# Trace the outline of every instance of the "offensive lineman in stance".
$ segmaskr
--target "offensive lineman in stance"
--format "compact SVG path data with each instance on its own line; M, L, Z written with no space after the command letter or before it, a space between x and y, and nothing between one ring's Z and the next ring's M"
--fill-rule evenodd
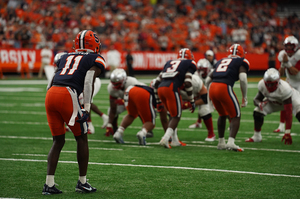
M61 151L65 143L65 132L64 123L66 123L74 135L77 143L77 158L79 169L79 178L75 190L78 192L82 192L86 193L95 192L97 189L93 187L87 182L86 177L89 158L89 152L87 134L87 121L90 111L93 89L95 78L101 74L106 69L105 61L103 57L99 55L101 46L100 40L94 32L90 30L83 30L77 34L74 42L75 48L75 52L60 55L55 60L57 67L56 73L48 86L45 102L48 123L53 137L53 144L48 155L47 175L42 194L46 195L63 193L55 187L54 176ZM82 108L78 100L78 95L83 92L84 107Z

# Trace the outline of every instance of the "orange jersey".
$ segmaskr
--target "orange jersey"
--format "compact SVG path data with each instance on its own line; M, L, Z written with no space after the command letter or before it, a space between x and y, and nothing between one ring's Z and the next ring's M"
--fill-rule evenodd
M73 100L71 95L67 87L62 87L52 86L47 92L45 101L45 105L47 116L48 122L52 135L53 136L57 136L65 134L65 123L68 124L72 117L74 108L74 103L76 103L77 109L78 111L75 112L76 115L80 114L81 108L77 99L76 98L77 102ZM80 135L87 132L87 124L86 122L82 124L75 122L74 126L68 125L75 136L79 136ZM76 116L75 121L78 119Z
M224 116L229 115L231 119L232 118L236 117L240 117L241 113L239 103L237 98L231 86L224 83L212 82L209 89L209 96L213 103L220 116Z

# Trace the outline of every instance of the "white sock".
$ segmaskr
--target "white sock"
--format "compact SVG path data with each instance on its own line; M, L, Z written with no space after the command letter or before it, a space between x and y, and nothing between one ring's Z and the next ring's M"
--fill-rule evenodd
M144 136L146 136L147 132L148 131L144 128L142 128L143 137Z
M171 128L167 128L166 132L164 136L164 138L168 139L174 134L174 130Z
M223 137L224 138L219 138L219 144L225 144L225 138Z
M175 144L177 142L179 142L179 141L177 133L177 128L176 128L172 136L172 143L174 140Z
M55 185L54 180L54 175L47 175L46 178L46 183L49 187L53 187Z
M235 139L231 137L229 137L228 140L227 144L231 144L229 145L235 144L234 141L235 143Z
M117 131L121 133L122 135L125 129L123 128L125 127L120 126Z
M284 129L285 127L285 123L281 123L280 121L279 128L280 129Z
M86 182L86 176L79 176L79 179L82 184L85 184Z
M261 137L261 131L257 132L256 130L254 133L254 137Z

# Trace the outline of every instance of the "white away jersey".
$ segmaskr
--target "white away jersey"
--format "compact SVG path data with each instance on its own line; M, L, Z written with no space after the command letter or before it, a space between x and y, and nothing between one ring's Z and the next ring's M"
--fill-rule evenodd
M258 90L271 102L281 104L287 99L292 96L293 92L293 88L285 81L280 79L279 82L278 87L275 91L270 93L267 89L265 85L264 81L263 79L259 81L258 86Z
M135 78L133 77L127 76L127 78L124 86L124 90L118 89L114 89L111 82L108 84L107 88L109 95L116 98L120 98L123 99L124 97L124 92L129 86L140 85L145 85L144 83L140 82Z
M203 83L203 82L198 75L194 74L193 76L192 74L192 80L193 92L194 98L198 98L199 96L200 90L202 89ZM184 90L180 89L180 94L182 98L183 101L185 101L189 100L187 93Z
M287 82L289 82L291 86L298 90L300 82L300 73L299 71L296 75L290 75L290 74L286 68L285 71L287 78ZM291 65L295 67L295 66L299 61L300 63L300 49L298 49L294 55L290 57L288 56L287 56L289 61ZM285 50L281 50L278 55L278 59L281 63L283 59L283 55L286 54ZM300 71L300 68L296 68L299 70Z

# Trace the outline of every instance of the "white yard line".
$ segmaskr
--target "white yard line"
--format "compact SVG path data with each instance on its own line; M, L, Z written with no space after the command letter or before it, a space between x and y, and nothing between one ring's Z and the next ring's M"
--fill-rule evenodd
M157 142L148 142L147 140L147 146L144 146L138 145L138 142L133 142L125 141L125 145L119 145L117 146L124 147L133 148L137 147L142 148L154 148L152 147L160 144ZM52 137L37 137L17 136L2 136L1 134L0 139L13 139L38 140L51 140L52 142ZM300 150L289 150L277 149L257 148L252 148L242 147L247 150L260 151L278 152L293 153L300 153ZM197 147L212 148L216 148L217 142L214 143L214 145L204 145L208 143L206 143L200 142L195 143L194 141L182 141L186 143L187 143L186 147ZM115 141L113 140L99 140L89 139L89 142L109 143L115 143ZM92 149L96 149L101 150L110 149L112 148L89 148ZM66 141L75 141L75 139L71 138L66 138ZM114 150L121 150L119 149L115 149L114 147Z
M191 170L196 171L209 171L216 172L229 173L246 174L264 176L283 177L296 178L300 178L300 176L298 175L279 174L269 173L263 173L247 171L228 170L220 169L216 169L200 168L188 167L168 166L146 165L123 164L115 163L107 163L89 162L89 165L111 166L131 167L150 168L169 169ZM28 162L47 162L47 160L24 159L4 158L0 158L0 161L9 161ZM76 161L59 161L59 163L72 164L78 164L78 162Z

